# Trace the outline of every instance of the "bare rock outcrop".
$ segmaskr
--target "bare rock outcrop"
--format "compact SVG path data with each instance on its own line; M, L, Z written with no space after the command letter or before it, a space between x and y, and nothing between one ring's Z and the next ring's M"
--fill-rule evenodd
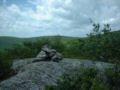
M64 59L58 63L59 62L47 61L33 62L35 58L30 58L32 59L18 60L14 62L12 67L17 73L16 75L8 79L1 82L0 83L0 90L44 90L45 86L48 85L56 85L57 80L65 73L69 73L77 71L82 67L80 66L89 67L96 67L101 70L105 70L104 69L109 67L113 65L111 64L100 62L95 62L87 60L70 59Z

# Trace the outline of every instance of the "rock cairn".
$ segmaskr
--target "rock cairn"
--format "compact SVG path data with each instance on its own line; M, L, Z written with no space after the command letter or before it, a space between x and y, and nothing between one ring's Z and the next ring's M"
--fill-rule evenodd
M47 45L44 45L41 49L41 50L37 56L35 57L38 59L49 61L47 60L52 61L58 62L63 59L63 58L62 54L58 52L54 49Z

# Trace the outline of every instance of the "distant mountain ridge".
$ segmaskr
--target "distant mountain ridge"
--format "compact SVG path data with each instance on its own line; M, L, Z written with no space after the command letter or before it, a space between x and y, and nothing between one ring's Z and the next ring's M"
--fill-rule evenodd
M20 44L24 42L25 42L29 41L28 42L31 41L29 42L33 42L44 39L53 39L61 37L59 38L64 39L77 39L77 37L73 37L63 36L42 36L38 37L24 38L13 37L7 36L0 36L0 49L10 48L14 46L16 44Z
M38 37L24 38L13 37L7 36L0 36L0 49L9 48L13 47L15 44L22 44L20 43L28 41L33 42L38 40L47 39L52 39L59 38L59 37L63 40L70 39L72 40L73 38L73 40L78 39L85 39L86 37L81 38L83 37L76 37L64 36L42 36ZM114 35L112 36L118 35L119 37L120 33L120 29L119 31L116 31L110 32Z

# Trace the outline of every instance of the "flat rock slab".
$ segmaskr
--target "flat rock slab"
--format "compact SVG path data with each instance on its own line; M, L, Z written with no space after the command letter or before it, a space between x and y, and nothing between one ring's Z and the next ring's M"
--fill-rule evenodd
M113 66L112 64L100 62L95 62L88 60L69 59L64 59L58 63L57 62L47 61L41 61L33 63L34 59L35 58L30 58L32 59L27 59L15 61L14 62L12 67L15 71L16 69L17 74L14 76L8 79L1 82L0 85L0 90L44 90L45 86L48 85L56 85L56 82L63 74L77 71L79 70L81 66L88 67L96 67L101 70L105 70L103 69Z

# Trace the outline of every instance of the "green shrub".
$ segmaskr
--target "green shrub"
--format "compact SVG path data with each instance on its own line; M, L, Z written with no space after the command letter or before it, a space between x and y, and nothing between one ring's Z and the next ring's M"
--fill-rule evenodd
M67 74L62 76L61 79L59 79L56 86L46 86L46 89L44 90L119 90L120 88L119 83L120 85L120 73L118 69L112 70L114 69L106 69L105 72L105 76L102 76L97 69L93 68L84 68L80 70L80 71L73 74L69 74L69 75Z
M12 62L13 64L12 58L11 60L7 52L3 51L0 51L0 81L6 79L7 78L13 74L13 70L11 68Z
M118 65L116 65L114 69L111 68L107 69L105 73L107 78L107 82L110 88L110 90L120 90L120 66Z

